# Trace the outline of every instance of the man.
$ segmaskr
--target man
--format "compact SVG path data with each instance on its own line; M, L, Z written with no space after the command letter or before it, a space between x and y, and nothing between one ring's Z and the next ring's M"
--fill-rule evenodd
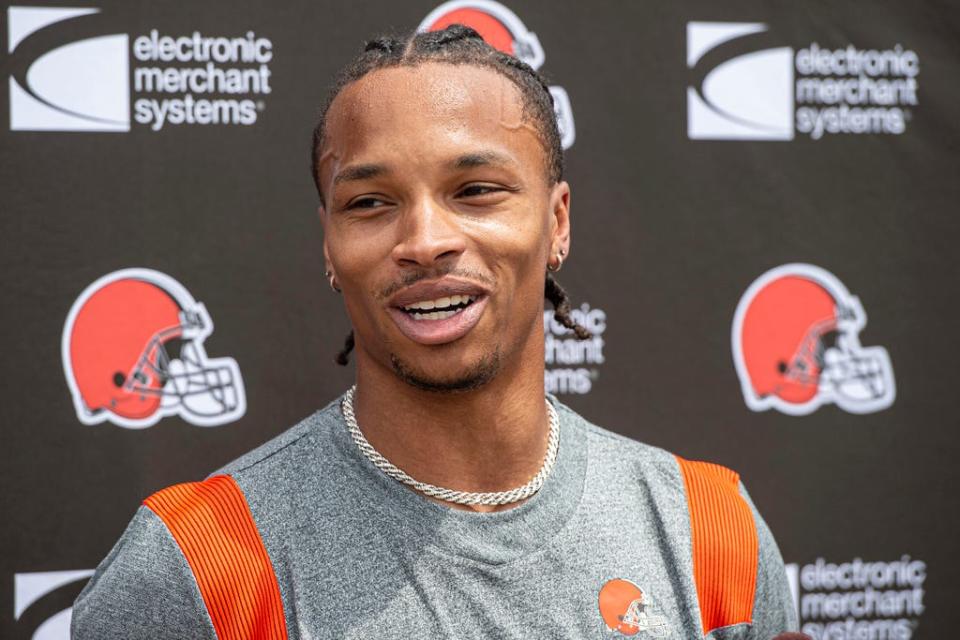
M526 65L487 46L474 31L458 26L401 40L376 39L343 74L314 133L314 162L329 282L342 295L354 329L340 360L356 349L356 387L300 424L201 483L177 485L148 498L74 606L74 637L199 638L596 638L628 636L667 638L768 638L795 625L783 564L773 539L733 472L713 464L689 462L598 428L544 393L542 308L545 289L563 323L585 336L567 314L566 296L547 272L559 270L570 249L570 187L561 179L562 157L550 95L539 76Z

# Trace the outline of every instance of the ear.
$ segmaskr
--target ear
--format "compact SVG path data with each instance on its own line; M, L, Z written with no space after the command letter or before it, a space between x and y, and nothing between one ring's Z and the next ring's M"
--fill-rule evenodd
M564 258L569 257L570 249L570 187L566 181L561 181L553 186L550 197L551 217L551 236L550 257L555 256L562 251Z

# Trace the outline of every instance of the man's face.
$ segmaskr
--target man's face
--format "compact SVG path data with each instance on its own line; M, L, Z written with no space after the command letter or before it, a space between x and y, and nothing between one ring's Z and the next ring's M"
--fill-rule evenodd
M355 332L359 366L383 366L417 387L433 389L466 389L485 383L505 366L543 366L523 359L542 350L542 313L545 267L560 249L567 251L569 190L566 183L548 184L543 145L534 124L523 118L521 93L509 80L492 70L474 66L431 63L374 71L343 89L328 111L319 170L326 205L320 208L326 260L340 285Z

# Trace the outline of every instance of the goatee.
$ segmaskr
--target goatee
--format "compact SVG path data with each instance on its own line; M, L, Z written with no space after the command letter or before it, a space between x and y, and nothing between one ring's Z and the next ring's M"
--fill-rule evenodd
M495 377L499 370L501 357L499 345L494 351L484 356L467 370L452 378L441 378L431 377L424 372L416 371L401 360L394 354L390 355L391 363L394 371L398 377L408 384L420 390L439 393L458 393L473 390L483 386Z

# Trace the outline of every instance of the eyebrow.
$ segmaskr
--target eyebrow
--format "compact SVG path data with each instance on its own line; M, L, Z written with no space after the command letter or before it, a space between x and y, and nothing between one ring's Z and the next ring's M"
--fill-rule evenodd
M454 169L464 169L482 166L499 165L506 165L511 164L511 159L506 155L493 151L480 151L461 155L450 164ZM334 185L346 182L364 180L384 175L391 171L383 164L361 164L359 165L349 166L337 174L334 179Z
M374 178L389 172L386 166L378 164L363 164L361 165L349 166L337 174L334 179L334 184L338 184L343 182L356 181Z
M461 155L451 165L457 169L464 169L482 166L495 165L506 165L511 164L511 160L508 156L492 151L483 151Z

